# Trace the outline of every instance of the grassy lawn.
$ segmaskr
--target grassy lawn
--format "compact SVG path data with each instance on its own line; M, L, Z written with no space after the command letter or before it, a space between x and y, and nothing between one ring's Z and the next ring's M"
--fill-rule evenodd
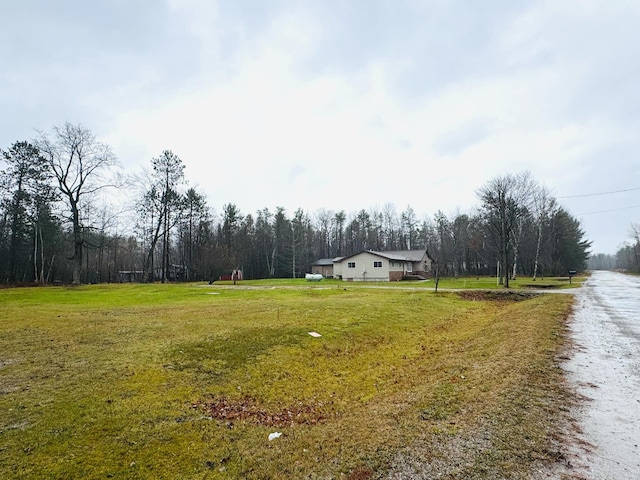
M408 478L428 473L439 478L526 478L543 465L551 465L560 458L556 423L567 400L556 358L562 346L564 323L573 299L568 295L490 296L395 289L378 289L334 282L304 283L293 289L285 282L260 283L266 288L233 288L226 285L113 285L8 289L0 290L0 478L35 479L47 478L262 479L330 479ZM270 441L269 434L277 432L283 435Z
M509 281L510 289L521 290L519 289L552 290L577 288L587 279L584 276L572 277L570 282L568 277L552 277L538 278L534 281L529 277L518 277L517 279ZM459 278L442 278L439 284L439 288L448 288L457 289L461 288L486 289L503 289L504 285L498 285L497 281L495 277L461 277Z
M303 279L269 279L267 280L243 280L236 285L271 288L275 286L284 287L299 287L316 285L326 287L342 288L346 286L367 286L425 289L435 289L434 280L418 281L376 282L345 282L341 280L324 279L320 282L310 282ZM510 289L523 289L552 290L577 288L586 280L585 276L572 277L571 283L568 277L551 277L539 278L535 281L528 277L520 277L515 280L510 280ZM496 277L472 277L442 277L439 282L438 289L504 289L503 285L498 284ZM216 281L214 285L233 285L233 281Z

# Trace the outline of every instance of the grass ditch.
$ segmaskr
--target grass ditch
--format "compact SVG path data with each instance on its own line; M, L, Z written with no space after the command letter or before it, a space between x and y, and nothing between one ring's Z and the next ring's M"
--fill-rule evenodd
M92 286L73 288L0 289L0 478L310 478L382 479L432 475L441 478L535 478L532 472L563 460L558 428L567 400L555 359L564 340L563 325L572 301L569 295L479 295L356 288L232 289L193 285ZM277 431L283 436L269 442L268 435ZM310 330L322 334L318 339L307 335Z

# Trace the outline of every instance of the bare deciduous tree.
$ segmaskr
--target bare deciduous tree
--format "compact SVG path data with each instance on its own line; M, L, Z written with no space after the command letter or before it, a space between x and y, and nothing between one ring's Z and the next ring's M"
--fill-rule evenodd
M497 176L485 184L477 193L482 203L482 206L490 232L499 249L501 260L500 277L504 276L503 284L505 288L509 288L509 275L511 255L513 248L511 241L512 236L521 212L521 206L518 202L518 180L516 176L511 175Z
M83 233L83 219L81 215L84 200L93 196L99 191L114 184L105 175L116 162L116 158L109 146L98 141L93 133L81 125L74 125L67 122L62 127L54 126L49 134L40 131L35 144L47 160L58 185L59 190L66 201L69 210L72 227L74 248L72 283L78 285L81 281L84 242Z
M513 252L514 252L511 279L516 280L519 255L520 251L520 243L522 238L524 223L531 209L534 196L537 186L533 177L529 171L524 171L516 176L516 185L514 191L514 196L518 206L518 211L515 220L515 227L512 232Z
M543 235L544 226L550 216L552 216L557 207L556 201L546 186L542 185L535 190L533 201L533 209L536 225L536 247L533 274L532 280L536 280L539 268L541 247Z

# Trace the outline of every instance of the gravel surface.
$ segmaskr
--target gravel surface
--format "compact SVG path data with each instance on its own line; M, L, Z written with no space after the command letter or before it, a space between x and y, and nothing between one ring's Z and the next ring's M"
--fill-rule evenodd
M579 400L573 416L577 419L578 433L571 443L569 458L575 469L576 478L604 480L640 480L640 278L613 272L595 271L576 295L576 304L570 324L570 334L576 348L563 366L571 385L575 389Z

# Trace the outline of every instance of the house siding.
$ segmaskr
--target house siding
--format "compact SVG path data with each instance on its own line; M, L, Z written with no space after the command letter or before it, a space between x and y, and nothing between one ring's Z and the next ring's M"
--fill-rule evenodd
M342 279L343 277L343 272L342 263L338 261L339 262L334 262L333 269L333 277L338 279Z
M419 275L425 278L429 278L430 266L430 259L426 252L416 251L406 252L384 252L364 251L352 256L334 260L334 278L341 278L346 281L400 281L408 274L414 276Z
M350 281L389 281L389 260L367 252L361 252L361 253L343 260L341 264L343 280ZM373 262L381 262L381 267L375 267ZM354 264L354 267L350 268L349 264Z

